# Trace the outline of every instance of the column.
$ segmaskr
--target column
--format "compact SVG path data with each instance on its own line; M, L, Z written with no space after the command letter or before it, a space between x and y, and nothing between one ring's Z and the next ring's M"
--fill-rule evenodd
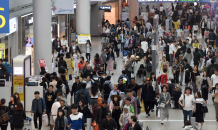
M90 8L91 8L90 5L90 0L77 0L76 3L76 30L77 34L90 34L90 23L91 25L90 16L91 15ZM78 44L79 47L82 53L85 53L86 51L85 45L83 44Z
M34 22L33 27L34 45L34 75L38 75L40 73L40 69L38 64L38 60L41 59L45 59L48 69L48 73L51 73L52 71L52 53L51 34L51 0L33 0L33 16Z
M132 23L132 21L135 17L136 15L138 18L139 14L139 2L138 4L137 0L129 0L129 19Z
M76 3L76 30L78 34L90 34L90 0L77 0Z

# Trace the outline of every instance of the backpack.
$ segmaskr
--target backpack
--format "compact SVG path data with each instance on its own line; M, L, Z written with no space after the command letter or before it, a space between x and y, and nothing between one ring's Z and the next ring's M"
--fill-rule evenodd
M147 63L147 72L151 72L152 71L152 67L151 63Z
M159 76L158 76L156 80L157 80L159 86L160 82L161 84L161 79L162 75L161 75Z
M104 84L103 87L104 93L105 95L109 95L111 91L111 89L109 85L111 82Z
M56 98L58 93L59 93L63 95L63 93L62 88L60 88L56 90L56 96L55 94Z
M98 77L98 79L93 78L92 81L93 79L93 84L95 84L99 87L100 91L102 90L102 86L100 81Z
M8 74L12 73L10 65L6 62L7 63L2 64L5 66L7 70L7 74Z
M214 75L215 68L216 67L211 65L209 73L210 77L213 73Z
M82 90L81 88L79 99L79 101L84 101L84 103L87 99L86 92L86 90Z

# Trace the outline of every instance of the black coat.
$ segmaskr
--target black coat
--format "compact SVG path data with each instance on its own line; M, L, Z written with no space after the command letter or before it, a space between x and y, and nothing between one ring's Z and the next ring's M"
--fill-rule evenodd
M94 119L94 117L90 110L89 109L87 105L85 105L82 110L81 107L78 107L78 112L79 112L83 113L85 120L85 122L87 118L91 118Z
M113 52L109 53L108 51L106 61L108 62L111 57L112 57L115 62L115 57Z
M2 106L0 109L0 115L5 114L3 113L8 113L9 111L7 106ZM8 122L4 122L1 124L7 124L9 122L7 121Z
M13 122L14 128L23 128L24 124L24 119L26 119L26 115L24 110L20 110L18 111L16 110L14 115L13 116Z
M212 41L216 40L216 36L215 33L211 32L209 34L209 40Z
M76 48L76 52L79 52L81 54L80 48L76 45L75 44ZM73 52L72 45L69 50L69 53L72 54Z
M81 89L81 82L77 83L75 82L72 87L71 96L73 96L73 94L74 94L79 90Z
M195 52L193 53L194 59L193 57L194 62L200 62L200 58L201 56L199 52Z
M127 130L142 130L141 126L137 122L134 127L132 128L132 125L130 123L128 127ZM132 129L131 128L132 128Z
M111 130L117 129L117 125L114 119L111 119L109 123L107 120L108 119L103 119L102 124L103 129L106 130L104 129Z
M145 101L143 102L148 101L153 101L155 97L154 93L153 88L150 84L148 90L147 88L147 84L145 84L142 89L141 100Z

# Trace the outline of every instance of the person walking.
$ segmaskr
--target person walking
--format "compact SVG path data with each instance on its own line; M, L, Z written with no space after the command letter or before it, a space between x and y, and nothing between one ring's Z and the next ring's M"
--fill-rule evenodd
M176 57L175 61L172 66L172 70L171 70L174 77L175 83L179 84L179 76L181 73L181 67L179 63L177 58Z
M65 60L67 65L68 74L69 76L69 80L72 80L73 69L74 65L73 60L71 57L70 53L67 53L66 56Z
M16 97L14 94L12 97L11 95L10 101L8 106L9 110L9 114L10 116L14 116L15 110L17 106L17 102L18 103L16 99ZM14 130L14 127L13 123L10 123L10 126L11 130Z
M86 57L87 61L90 61L91 53L92 44L91 44L90 40L87 40L86 47Z
M7 106L5 106L6 101L3 97L1 100L0 109L0 116L3 114L10 112L9 111ZM3 121L0 125L1 130L7 130L8 122L9 121Z
M155 99L153 88L150 84L150 79L148 78L146 78L146 83L142 89L141 97L141 101L145 102L144 103L144 107L147 115L146 116L147 119L150 115L150 111L152 108L152 101L154 101L154 97Z
M167 88L166 85L163 85L163 91L160 95L159 105L161 116L161 121L162 119L161 123L163 126L163 121L166 117L167 118L167 122L169 122L169 112L171 97L169 92L167 92Z
M214 103L216 118L217 123L218 121L218 83L216 83L215 88L214 90L213 88L212 95L213 99L214 97Z
M211 78L207 77L207 74L205 70L203 73L203 76L201 77L200 84L202 97L207 103L208 97L208 93L209 89L210 79Z
M24 121L26 118L26 116L22 103L18 103L16 108L15 111L13 118L13 122L12 122L14 126L14 129L17 130L22 130L24 126Z
M181 95L181 98L180 96L178 103L179 101L179 103L183 108L184 121L184 125L187 119L187 116L189 116L189 120L191 120L192 114L193 116L192 112L193 114L192 110L193 104L195 101L194 96L189 93L191 93L191 89L190 87L186 87L185 90L186 93Z
M67 117L66 117L63 109L59 109L57 115L57 117L55 121L55 126L54 130L66 130L66 129L68 122Z
M81 87L82 87L77 93L76 100L75 104L79 104L79 101L83 101L84 105L89 105L91 109L92 105L91 107L91 100L90 95L88 90L86 90L86 83L82 83Z
M111 75L115 74L113 73L113 69L115 60L114 52L113 54L112 48L109 48L109 51L108 51L106 59L107 69L109 72L109 76L111 71L112 72Z
M65 74L67 68L67 64L62 55L59 59L58 66L58 68L59 78L61 74Z
M133 116L133 114L129 112L129 107L125 106L123 109L123 113L121 115L119 119L119 124L121 128L121 130L127 130L128 127L130 123L131 116Z
M124 64L125 71L126 69L126 74L129 80L130 79L131 79L132 63L132 62L131 58L130 60L131 54L130 52L127 56L128 61L127 59L125 66Z
M98 53L96 53L93 64L94 66L94 71L98 72L96 71L100 70L100 67L102 63L102 60L100 58Z
M42 125L42 114L45 114L46 113L46 109L45 100L39 96L41 94L37 91L34 92L35 100L34 98L32 102L31 113L31 117L33 112L34 114L34 124L36 129L38 129L36 128L41 129ZM37 125L37 118L39 118L39 127Z
M130 125L128 126L128 130L142 130L142 128L137 121L137 118L134 114L132 117L131 115L130 121Z
M202 130L203 125L204 121L204 113L202 112L202 108L206 106L206 102L205 101L202 97L199 91L195 93L195 97L196 99L195 103L194 107L195 105L193 112L193 117L195 117L195 121L198 123L201 123L201 130Z
M106 114L109 113L110 113L109 108L107 105L107 101L103 101L101 107L100 105L97 109L96 116L95 115L96 119L95 117L96 122L99 126L99 130L104 130L102 126L102 122L105 118L106 120Z
M57 121L56 120L58 112L58 110L61 106L61 103L60 105L62 98L60 97L61 96L57 97L57 101L53 103L52 107L51 108L51 116L53 119L53 121ZM55 124L50 124L53 125L55 128ZM52 119L51 118L51 120L52 120ZM54 122L54 123L55 123L56 122Z
M198 70L198 66L195 65L191 74L191 81L193 89L193 93L197 92L199 87L198 83L200 80L200 74Z

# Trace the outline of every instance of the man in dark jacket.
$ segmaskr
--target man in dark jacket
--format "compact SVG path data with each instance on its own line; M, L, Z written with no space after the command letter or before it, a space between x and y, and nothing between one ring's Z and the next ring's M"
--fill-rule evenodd
M39 94L41 94L37 91L34 92L35 98L35 100L34 98L32 102L31 113L31 117L33 112L34 114L34 123L36 130L37 128L41 129L42 125L42 116L43 112L45 115L46 109L45 100L43 98L39 97ZM37 118L39 118L39 128L37 125Z
M95 119L97 124L99 124L99 130L104 130L102 126L102 122L105 118L106 119L107 112L108 114L110 112L108 107L107 106L107 101L103 101L102 104L102 106L97 109L96 118L97 119Z
M147 116L146 114L146 118L147 118L151 115L149 114L151 109L152 109L152 105L155 97L153 90L153 88L150 84L150 79L148 78L146 79L146 83L145 85L142 89L141 97L141 101L144 101L144 106Z
M76 94L81 88L81 83L79 79L79 76L76 76L75 78L75 82L72 87L71 96L74 96L74 104L76 100Z
M73 51L75 48L76 52L81 54L80 48L75 44L75 41L72 41L72 44L69 50L69 53L73 55Z
M210 29L209 35L209 39L212 46L214 45L214 41L216 40L216 36L214 32L211 30Z
M133 45L134 49L133 47L134 51L133 51L134 53L140 44L141 46L141 38L140 40L139 36L138 34L135 40L135 43Z
M114 119L112 118L111 117L111 113L109 113L111 112L107 113L106 117L107 118L102 120L102 124L103 130L117 130L117 125Z
M141 44L137 46L139 47L135 50L136 56L137 56L141 57L139 58L142 59L144 54L144 50L141 48Z
M0 63L0 79L5 79L7 74L7 70L5 66L2 64L3 60L1 58Z
M76 100L75 104L79 104L79 101L82 100L83 101L85 105L89 104L91 109L91 100L90 96L89 91L86 90L86 83L82 83L81 87L82 85L82 87L77 93Z

